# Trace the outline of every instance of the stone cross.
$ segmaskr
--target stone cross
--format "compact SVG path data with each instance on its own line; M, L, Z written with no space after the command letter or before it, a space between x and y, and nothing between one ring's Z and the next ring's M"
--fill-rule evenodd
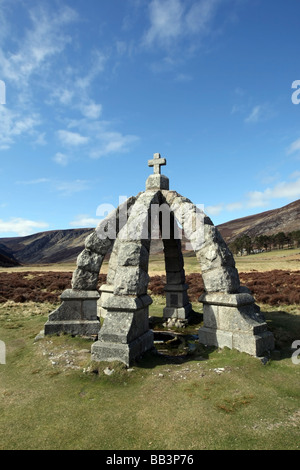
M161 174L161 168L159 167L166 165L166 160L165 158L161 158L161 156L159 153L155 153L152 160L148 160L148 166L150 167L154 167L154 174Z

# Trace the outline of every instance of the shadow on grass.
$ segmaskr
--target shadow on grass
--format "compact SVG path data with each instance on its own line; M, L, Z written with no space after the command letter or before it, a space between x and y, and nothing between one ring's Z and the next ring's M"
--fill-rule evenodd
M155 349L148 352L135 364L136 367L149 368L153 368L159 365L176 364L182 364L190 361L199 360L207 360L213 352L217 350L217 347L209 346L204 346L197 341L197 335L193 334L196 326L200 328L203 320L203 315L193 311L193 317L185 329L176 328L169 330L163 327L163 319L160 317L152 317L152 328L154 333ZM300 340L300 317L283 310L279 311L270 311L264 312L269 330L273 333L275 341L275 349L270 353L269 357L271 360L278 361L290 358L294 349L290 349L294 340Z
M290 358L293 351L291 348L292 343L296 340L300 340L300 316L286 312L288 311L281 310L279 311L265 311L263 312L267 322L268 328L274 335L275 343L275 349L271 353L271 360L280 360Z

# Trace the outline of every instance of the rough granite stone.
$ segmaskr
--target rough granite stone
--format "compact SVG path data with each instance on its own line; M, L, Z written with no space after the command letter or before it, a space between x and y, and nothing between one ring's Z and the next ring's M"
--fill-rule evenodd
M83 270L83 269L77 267L73 274L72 279L72 288L76 290L81 290L85 291L92 290L96 290L98 281L98 273Z

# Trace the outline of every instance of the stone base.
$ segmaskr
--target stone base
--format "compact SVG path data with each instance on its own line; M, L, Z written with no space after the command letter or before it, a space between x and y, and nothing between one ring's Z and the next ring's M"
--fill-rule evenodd
M190 317L189 316L192 311L192 305L189 303L183 307L165 307L163 310L163 318L166 319L172 318L175 319L181 319L186 320Z
M169 177L168 179L165 175L157 174L151 174L146 181L146 190L156 190L154 189L160 190L158 189L165 190L169 190Z
M264 317L261 313L259 308L255 303L254 299L246 290L242 290L234 294L219 293L211 294L205 294L200 297L199 301L203 303L203 312L204 326L200 328L198 333L200 343L213 346L221 347L226 347L244 352L254 356L260 356L274 348L274 338L272 333L267 330L267 325Z
M45 325L45 335L66 333L66 334L90 336L93 335L97 335L100 329L100 322L97 316L97 302L100 297L98 291L80 291L72 289L66 289L61 296L62 304L50 314L47 322Z
M66 320L62 321L49 321L45 323L44 328L44 335L52 335L69 334L75 336L97 336L100 328L100 324L99 321L81 321Z
M98 341L93 344L91 349L92 355L92 360L97 361L120 361L124 363L129 367L134 361L147 351L153 349L153 332L150 330L133 341L127 344L117 343L114 342Z
M231 331L220 330L203 327L198 330L199 342L206 345L219 347L222 348L227 347L231 349L237 349L238 351L247 353L253 356L261 356L274 349L274 338L272 333L268 331L263 332L258 335L254 335L248 332L241 331L229 332Z
M139 357L146 351L153 348L153 333L149 329L148 306L152 303L152 299L147 295L143 295L138 297L111 295L104 301L102 305L107 311L107 313L97 341L92 345L92 358L96 361L120 361L128 365L133 361Z
M166 306L163 311L163 315L164 319L171 318L184 319L188 319L189 315L192 310L192 306L189 302L187 293L188 285L184 283L178 284L167 284L164 289L166 294Z

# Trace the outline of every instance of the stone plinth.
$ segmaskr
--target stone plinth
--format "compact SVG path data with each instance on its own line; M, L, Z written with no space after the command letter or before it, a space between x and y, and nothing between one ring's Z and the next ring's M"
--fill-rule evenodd
M151 174L146 181L146 190L169 190L169 178L163 175L159 174Z
M71 289L66 289L61 296L62 304L54 311L49 316L48 320L45 325L45 335L66 333L67 334L89 336L97 335L100 329L100 322L97 316L97 302L100 296L97 291L82 291Z
M220 293L208 294L203 294L198 300L203 303L203 312L204 326L200 328L198 333L200 342L207 345L216 346L221 348L226 347L244 352L254 356L261 356L274 348L274 341L273 334L267 330L267 325L264 317L261 313L259 308L255 303L254 299L248 292L240 292L235 294Z
M192 307L189 301L187 293L188 285L186 284L167 284L164 289L166 294L166 306L163 311L163 317L168 318L187 319L189 315L192 310Z
M148 307L152 303L152 299L147 295L143 295L139 297L132 297L113 295L108 298L102 305L107 313L97 341L92 346L92 359L96 361L120 361L124 363L128 366L145 352L153 348L153 332L149 330Z

